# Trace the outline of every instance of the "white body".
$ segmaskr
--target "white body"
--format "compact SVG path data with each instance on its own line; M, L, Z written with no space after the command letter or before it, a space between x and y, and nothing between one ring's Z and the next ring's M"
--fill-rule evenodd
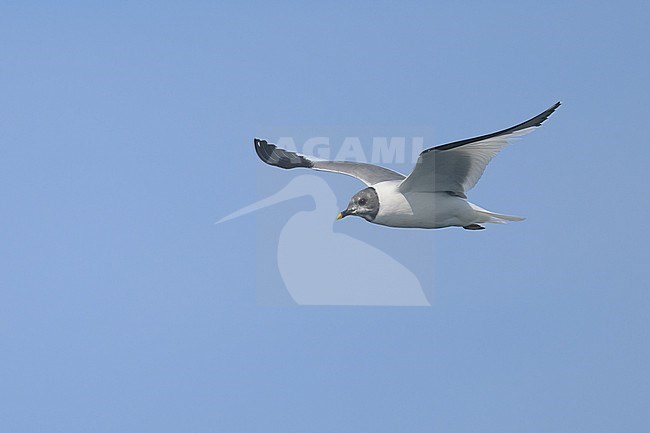
M379 211L373 223L387 226L409 228L440 228L452 226L457 226L461 227L488 222L502 223L506 220L521 220L522 218L492 213L475 205L460 197L452 195L446 192L410 192L402 193L399 189L400 181L386 181L374 185L379 199Z

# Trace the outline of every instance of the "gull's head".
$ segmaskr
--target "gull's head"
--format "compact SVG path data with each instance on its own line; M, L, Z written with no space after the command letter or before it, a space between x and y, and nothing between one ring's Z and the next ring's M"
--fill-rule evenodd
M337 220L350 215L362 217L368 221L374 220L379 210L379 200L376 192L373 187L369 187L360 191L352 197L346 209L337 215Z

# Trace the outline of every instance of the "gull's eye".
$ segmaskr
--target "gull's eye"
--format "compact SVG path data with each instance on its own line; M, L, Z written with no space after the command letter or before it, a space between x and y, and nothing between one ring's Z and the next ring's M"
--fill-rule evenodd
M364 198L360 198L358 202L361 205L365 205L367 202L368 201Z

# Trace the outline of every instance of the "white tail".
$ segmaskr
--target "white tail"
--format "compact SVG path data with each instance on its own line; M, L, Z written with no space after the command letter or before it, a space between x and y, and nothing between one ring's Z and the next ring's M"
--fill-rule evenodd
M482 208L472 203L469 203L472 208L477 212L484 215L489 218L487 220L481 222L499 223L503 224L507 221L515 221L513 222L525 220L525 218L523 217L495 213Z

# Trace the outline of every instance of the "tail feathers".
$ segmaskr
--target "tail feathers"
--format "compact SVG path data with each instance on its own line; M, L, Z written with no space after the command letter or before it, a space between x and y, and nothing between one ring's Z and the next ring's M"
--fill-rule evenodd
M518 221L522 221L526 219L523 217L516 216L510 215L500 214L487 211L478 211L480 212L487 215L501 220L517 222Z
M475 211L487 217L487 220L483 222L485 222L505 224L507 220L515 222L525 220L525 218L523 217L501 214L489 211L471 203L470 204Z

